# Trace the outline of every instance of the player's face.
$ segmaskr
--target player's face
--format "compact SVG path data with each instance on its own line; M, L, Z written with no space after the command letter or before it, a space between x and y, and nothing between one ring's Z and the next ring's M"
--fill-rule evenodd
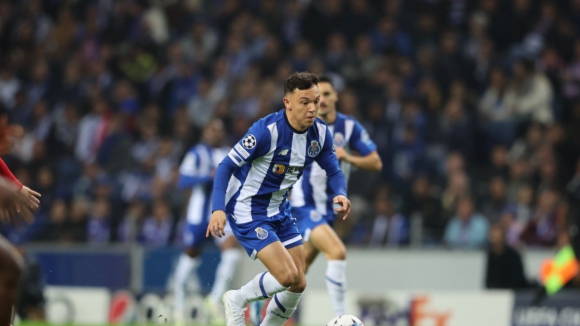
M285 95L283 101L287 110L288 118L293 126L295 128L302 131L313 125L318 113L320 106L320 94L318 85L315 85L310 88L304 90L296 89L291 93Z
M216 147L220 146L223 140L224 130L223 124L219 121L212 121L205 127L203 136L204 140L209 143L211 147Z
M337 93L331 84L326 82L321 82L323 83L319 83L319 88L321 96L320 107L318 114L321 116L326 116L330 112L334 111L336 108L336 103L338 99Z

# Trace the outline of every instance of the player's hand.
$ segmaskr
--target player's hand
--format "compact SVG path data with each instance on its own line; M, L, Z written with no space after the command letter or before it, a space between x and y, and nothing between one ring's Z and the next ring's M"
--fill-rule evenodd
M335 149L335 153L339 161L340 161L344 160L348 162L348 159L349 155L345 149L341 147L336 147Z
M341 206L337 208L335 208L335 212L340 213L344 213L343 220L347 220L346 219L350 212L351 208L351 204L349 200L344 196L340 195L335 197L334 197L333 201L336 205L337 204Z
M7 224L14 224L17 226L21 223L20 218L21 218L27 223L31 223L34 219L33 209L29 205L29 198L24 193L20 191L16 185L9 180L0 177L0 222Z
M226 235L224 230L226 223L226 215L224 211L220 210L217 210L212 213L206 233L206 237L209 237L210 232L214 238L220 238Z
M29 207L34 210L38 208L39 207L41 194L37 192L32 190L29 188L25 186L23 186L20 191L21 194L24 195L27 200L28 204L28 208ZM20 212L20 206L19 208L18 212L19 210Z

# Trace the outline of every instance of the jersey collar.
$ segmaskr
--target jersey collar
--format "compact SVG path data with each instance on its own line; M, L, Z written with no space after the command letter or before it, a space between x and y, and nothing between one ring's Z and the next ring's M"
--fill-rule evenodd
M286 114L286 109L284 109L283 115L284 113L284 118L289 128L295 133L299 134L303 134L307 132L308 130L308 128L303 131L296 130L290 123Z

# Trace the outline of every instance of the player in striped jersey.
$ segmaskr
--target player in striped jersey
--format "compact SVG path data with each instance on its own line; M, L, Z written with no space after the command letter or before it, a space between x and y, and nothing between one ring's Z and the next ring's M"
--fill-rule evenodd
M290 213L288 192L303 173L304 168L316 161L326 172L334 203L341 205L335 210L349 214L350 203L346 196L346 180L340 169L327 125L316 117L319 107L320 98L317 75L310 73L294 73L284 82L284 101L285 109L267 116L254 124L243 139L237 144L217 168L213 197L213 212L207 232L215 237L224 236L224 228L227 220L238 240L253 259L259 259L269 271L257 275L239 290L226 292L222 298L226 312L226 322L228 326L244 326L244 310L248 303L273 297L267 308L267 314L261 325L266 326L283 325L295 310L306 285L304 273L305 264L302 238Z
M327 177L318 165L315 163L305 169L303 176L295 185L291 194L292 214L297 220L297 225L305 241L306 271L321 251L327 259L326 282L328 291L331 297L336 315L345 315L346 271L346 251L345 246L332 228L335 216L333 209L332 193L329 188ZM330 79L323 76L319 81L321 100L318 117L326 122L332 135L337 156L341 163L341 168L347 179L350 173L351 164L359 168L371 171L380 171L382 167L382 162L376 150L376 146L362 125L352 117L337 112L336 107L338 96ZM354 150L358 155L351 155Z
M188 278L193 276L195 285L199 284L196 274L191 272L199 265L199 259L210 217L211 194L213 186L213 178L216 168L228 153L231 148L222 146L224 130L223 123L219 120L212 120L204 129L201 143L191 148L184 158L179 170L180 175L178 185L181 189L192 189L187 211L187 224L183 234L183 241L187 247L179 259L174 276L175 311L177 323L182 323L185 318L185 290ZM215 281L209 297L205 299L206 308L210 315L210 324L223 324L223 318L217 308L220 299L226 290L241 256L238 243L232 233L228 232L227 236L216 240L221 252L221 261L217 268Z

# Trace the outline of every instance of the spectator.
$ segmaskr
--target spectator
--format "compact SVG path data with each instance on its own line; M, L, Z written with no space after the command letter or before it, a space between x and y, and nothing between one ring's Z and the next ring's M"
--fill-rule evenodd
M559 197L555 191L547 189L541 192L538 197L538 204L536 209L533 213L532 218L528 223L522 233L521 238L524 243L529 246L543 247L547 247L555 244L557 234L556 225L556 205Z
M405 215L412 219L419 218L422 223L422 236L424 244L437 244L442 243L445 226L447 222L442 213L441 203L432 191L432 187L426 176L419 176L414 182L411 196L406 200L407 206L405 210Z
M506 92L505 98L506 104L510 111L514 114L516 119L521 122L536 122L548 124L553 122L553 113L551 107L551 103L553 95L552 87L545 75L536 72L533 61L525 60L520 60L513 65L514 77L512 82Z
M142 230L142 235L143 243L146 245L158 247L167 245L170 239L173 221L169 207L164 200L158 200L153 203L152 211L152 215L144 220Z
M104 198L100 198L93 203L92 212L89 214L87 228L88 242L94 244L100 244L100 245L108 243L110 238L110 229L111 231L110 223L111 215L110 205L108 201Z
M496 176L491 179L489 183L489 196L483 200L481 207L481 211L483 215L487 218L490 224L495 224L499 222L501 214L504 211L508 204L507 197L506 184L502 177Z
M391 201L385 198L378 197L375 201L375 212L376 216L374 220L372 230L370 242L370 246L388 246L388 247L408 244L410 239L410 227L408 219L397 211Z
M445 231L445 243L452 248L480 248L484 245L488 233L489 225L486 218L479 213L476 213L473 201L468 197L463 197L458 200L457 205L456 214L449 223Z
M494 223L489 232L489 247L487 251L487 258L485 282L485 287L489 289L519 289L526 288L530 286L526 278L523 264L521 256L517 251L505 243L504 231L500 225Z

